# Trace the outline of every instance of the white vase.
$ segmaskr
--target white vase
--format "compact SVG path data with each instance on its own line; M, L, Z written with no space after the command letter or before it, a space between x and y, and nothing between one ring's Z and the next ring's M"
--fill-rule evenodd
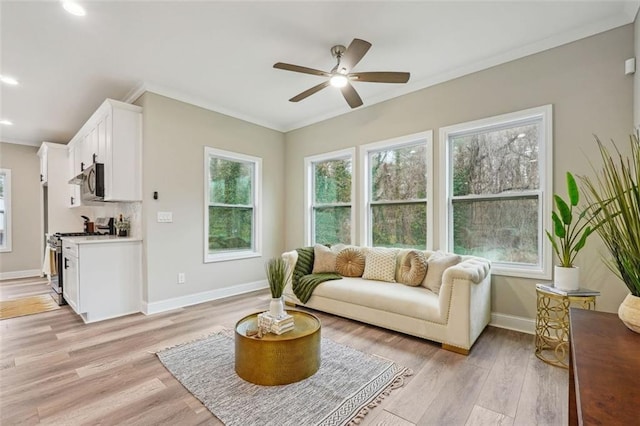
M284 305L283 298L281 297L279 298L272 298L270 302L269 309L269 313L271 317L278 318L284 316Z
M579 267L568 267L554 266L554 286L559 289L563 290L568 291L578 290L580 286L579 283Z
M637 333L640 333L640 297L634 296L632 294L628 294L620 306L618 312L619 317L624 324L631 330Z

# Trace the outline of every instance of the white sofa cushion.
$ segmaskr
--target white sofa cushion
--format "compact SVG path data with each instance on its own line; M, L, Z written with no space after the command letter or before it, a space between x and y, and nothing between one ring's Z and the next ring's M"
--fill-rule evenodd
M457 265L462 261L461 256L453 254L450 254L438 251L432 254L427 260L428 266L425 278L422 285L437 294L440 292L440 288L442 285L443 274L449 267Z
M314 274L319 273L336 273L336 258L338 253L330 248L320 244L316 244L314 247L314 261L312 273Z
M396 264L396 255L398 251L397 249L380 248L367 248L365 255L366 259L364 272L362 276L363 279L376 280L388 282L395 282Z
M391 312L424 320L440 323L444 323L445 319L441 314L439 307L439 296L424 287L412 287L397 283L391 283L365 279L345 277L341 280L323 282L315 289L311 301L316 295L324 298L338 300L356 305L365 306L374 309Z

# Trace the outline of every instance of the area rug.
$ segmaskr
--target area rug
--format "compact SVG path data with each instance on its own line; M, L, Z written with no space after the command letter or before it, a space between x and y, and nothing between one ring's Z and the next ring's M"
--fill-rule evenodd
M47 294L40 295L5 301L0 301L0 319L6 319L60 309L60 306Z
M201 340L170 348L157 353L160 360L171 373L220 420L228 426L241 425L346 425L357 422L372 408L394 389L403 386L405 376L412 375L411 371L388 360L366 354L327 339L321 339L321 367L315 375L296 383L282 386L262 386L248 383L236 375L234 365L234 341L230 332L226 330Z

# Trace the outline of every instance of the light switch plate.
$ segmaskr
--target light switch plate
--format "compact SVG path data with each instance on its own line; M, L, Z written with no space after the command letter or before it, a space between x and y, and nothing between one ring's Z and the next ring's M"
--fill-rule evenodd
M172 216L172 212L157 212L157 222L162 223L169 223L173 222Z

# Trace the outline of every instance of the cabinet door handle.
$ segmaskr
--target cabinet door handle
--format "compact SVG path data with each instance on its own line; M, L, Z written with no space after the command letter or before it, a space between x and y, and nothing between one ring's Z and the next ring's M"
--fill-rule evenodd
M97 155L98 154L94 153L92 155L92 160L93 164L95 164L97 159Z
M40 174L40 182L44 181L43 180L43 174Z
M68 258L65 257L64 260L64 269L68 269Z
M70 204L73 205L74 205L74 198L72 195L70 198Z
M81 164L81 168L80 170L81 172L84 171L84 162L81 162L80 166Z

